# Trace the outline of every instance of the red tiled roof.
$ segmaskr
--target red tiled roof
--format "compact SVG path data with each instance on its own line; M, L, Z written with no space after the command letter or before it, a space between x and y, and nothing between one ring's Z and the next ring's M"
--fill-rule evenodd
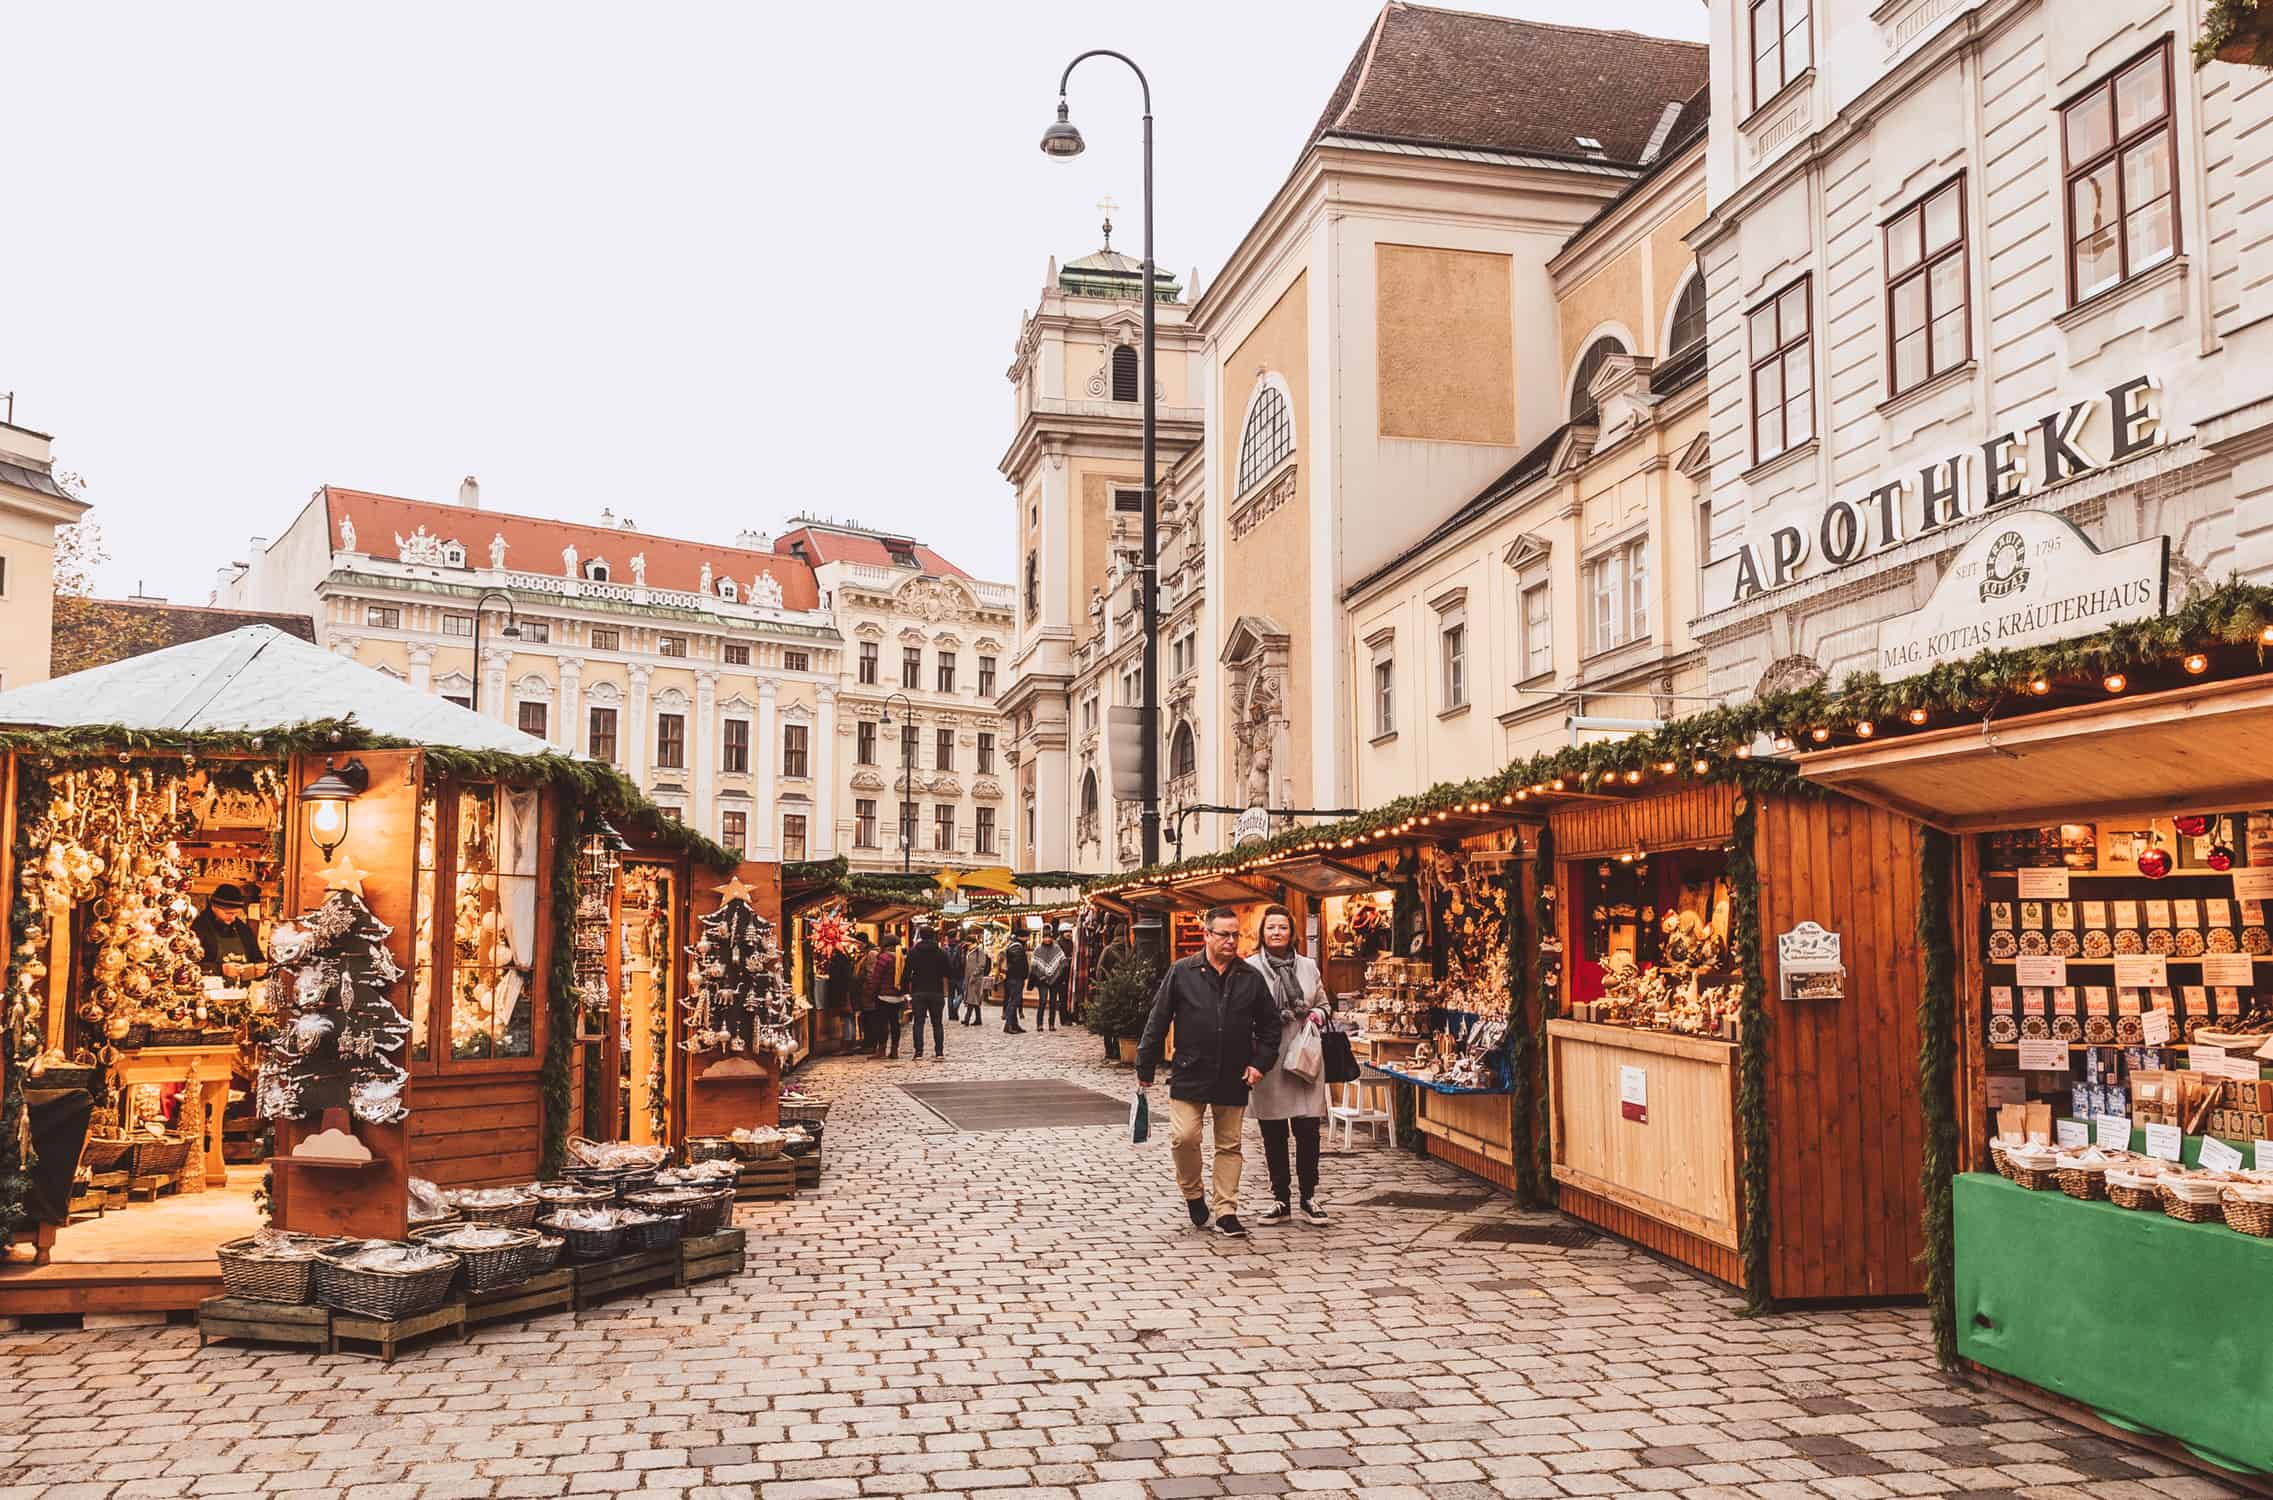
M608 561L613 582L631 582L630 557L644 554L648 586L696 592L704 562L711 564L716 578L733 578L744 595L757 573L769 573L782 589L785 609L806 610L818 607L819 591L811 569L789 555L657 536L652 534L397 497L327 486L327 541L337 551L340 519L345 515L356 526L358 550L376 556L392 556L392 539L422 525L435 537L462 543L473 566L485 566L490 538L501 533L507 542L507 567L534 573L561 574L563 548L575 545L580 565L600 556Z
M806 555L815 566L830 562L851 562L893 567L892 550L886 541L904 543L927 575L967 578L971 576L927 546L909 539L808 524L785 533L774 542L776 552L789 557L792 543L800 540L806 544Z
M1707 48L1700 44L1619 31L1597 30L1422 6L1389 0L1347 68L1308 140L1330 132L1452 146L1584 156L1575 136L1595 137L1612 163L1638 164L1667 105L1690 101L1707 82Z

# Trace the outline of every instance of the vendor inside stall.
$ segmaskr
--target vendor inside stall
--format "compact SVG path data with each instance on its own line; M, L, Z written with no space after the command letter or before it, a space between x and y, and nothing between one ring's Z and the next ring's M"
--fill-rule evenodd
M230 979L264 977L267 967L257 928L247 918L248 893L232 882L221 882L206 899L206 905L191 928L202 949L202 972Z

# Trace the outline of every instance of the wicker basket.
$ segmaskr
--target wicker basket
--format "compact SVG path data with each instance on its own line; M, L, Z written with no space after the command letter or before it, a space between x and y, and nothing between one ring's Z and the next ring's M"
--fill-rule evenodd
M96 1064L59 1064L50 1064L36 1076L26 1076L26 1087L45 1090L80 1090L94 1092L104 1070Z
M2138 1179L2126 1174L2114 1174L2109 1177L2106 1184L2106 1195L2109 1201L2126 1210L2158 1213L2162 1212L2162 1202L2158 1186L2153 1179Z
M130 1140L91 1137L86 1141L81 1158L81 1167L92 1173L105 1173L128 1170L134 1144Z
M550 1270L559 1262L565 1246L564 1240L557 1234L539 1232L534 1241L523 1251L523 1262L519 1279L524 1280Z
M2059 1189L2066 1195L2083 1201L2103 1201L2108 1198L2109 1190L2106 1168L2067 1167L2057 1169L2056 1174Z
M567 1256L579 1259L600 1259L616 1254L621 1245L625 1232L623 1226L613 1226L603 1229L583 1229L568 1227L551 1216L539 1220L539 1227L548 1233L562 1238Z
M2034 1191L2049 1191L2059 1188L2057 1165L2048 1163L2040 1167L2032 1166L2008 1155L2009 1175L2016 1185Z
M460 1270L461 1257L453 1252L443 1252L445 1259L435 1266L413 1271L385 1271L348 1265L338 1258L337 1252L324 1252L317 1257L314 1282L316 1300L336 1310L384 1320L399 1320L432 1311L445 1301Z
M463 1195L453 1195L452 1201L459 1214L467 1221L520 1229L533 1228L539 1213L540 1201L533 1193L522 1192L508 1203L477 1203L465 1201Z
M313 1296L314 1255L286 1258L252 1254L257 1240L247 1237L220 1245L216 1250L226 1293L232 1297L294 1305L307 1305ZM319 1242L327 1246L340 1242L328 1238Z
M144 1137L132 1141L132 1165L128 1169L133 1177L170 1176L181 1171L187 1163L192 1142L186 1138L164 1137Z
M599 1187L567 1182L545 1182L536 1184L532 1191L539 1204L537 1222L564 1209L610 1206L615 1200L613 1187Z
M781 1154L785 1142L776 1129L770 1137L755 1139L730 1138L733 1150L742 1161L755 1163L773 1159Z
M459 1257L462 1263L460 1285L469 1292L484 1292L519 1283L532 1273L527 1267L540 1236L532 1229L512 1229L512 1242L492 1248L469 1248L451 1245L436 1246ZM442 1230L415 1232L412 1238L424 1240ZM483 1228L502 1228L491 1223Z
M2225 1221L2232 1228L2242 1233L2261 1238L2273 1238L2273 1202L2264 1199L2243 1197L2234 1189L2228 1188L2222 1196L2222 1205Z
M626 1250L646 1251L664 1249L676 1244L681 1236L683 1219L676 1215L655 1215L645 1220L627 1225L623 1232L622 1247Z
M778 1119L784 1124L796 1122L820 1122L826 1120L829 1110L829 1102L822 1100L808 1100L799 1102L784 1101L780 1103Z
M461 1214L454 1210L435 1217L422 1219L413 1218L408 1221L408 1229L413 1235L422 1230L443 1228L461 1224L464 1220Z
M682 1219L682 1234L689 1237L699 1237L717 1232L731 1206L733 1192L688 1188L660 1189L633 1195L626 1205L650 1213L671 1215Z
M2186 1196L2176 1191L2173 1181L2165 1180L2160 1189L2164 1212L2169 1216L2187 1222L2203 1224L2221 1222L2224 1218L2223 1203L2215 1196L2206 1199Z
M622 1202L632 1193L644 1191L655 1186L656 1169L651 1167L621 1168L570 1167L564 1172L569 1181L608 1195L604 1201Z
M689 1139L686 1143L684 1153L686 1161L690 1164L716 1160L738 1160L739 1156L733 1142L723 1137L700 1137Z
M2013 1174L2003 1138L1994 1137L1990 1140L1989 1148L1992 1165L1998 1174L2010 1180Z

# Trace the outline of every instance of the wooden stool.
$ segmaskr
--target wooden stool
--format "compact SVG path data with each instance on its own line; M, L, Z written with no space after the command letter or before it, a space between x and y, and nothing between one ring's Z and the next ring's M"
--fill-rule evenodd
M1390 1146L1396 1146L1396 1130L1391 1093L1391 1080L1377 1073L1361 1073L1360 1079L1336 1086L1330 1093L1327 1135L1338 1126L1341 1132L1340 1150L1354 1150L1354 1129L1362 1125L1369 1130L1369 1140L1378 1143L1385 1128Z

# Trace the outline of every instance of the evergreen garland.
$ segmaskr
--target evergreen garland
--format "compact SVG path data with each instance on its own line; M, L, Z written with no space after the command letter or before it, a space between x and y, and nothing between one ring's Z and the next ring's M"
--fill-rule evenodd
M1921 1258L1937 1357L1944 1368L1957 1369L1954 1286L1953 1176L1957 1169L1959 1142L1955 1092L1955 1058L1957 1015L1955 947L1952 932L1950 865L1954 840L1940 829L1923 829L1917 933L1922 958L1923 980L1918 1016L1920 1030L1919 1091L1925 1128L1921 1178L1924 1247Z
M1760 887L1756 855L1758 798L1749 794L1739 798L1735 811L1727 872L1731 892L1729 949L1738 958L1741 989L1737 1112L1738 1134L1741 1142L1744 1216L1740 1245L1748 1313L1773 1311L1769 1265L1770 1231L1768 1136L1766 1090L1768 1027L1759 907Z
M1558 1014L1568 955L1558 952L1552 956L1541 954L1534 971L1536 987L1536 1013L1533 1048L1543 1080L1546 1064L1548 1021ZM1557 911L1556 866L1552 826L1541 824L1534 859L1535 927L1541 941L1553 940L1558 932ZM1536 1091L1530 1139L1535 1153L1534 1176L1540 1187L1540 1203L1551 1205L1555 1198L1548 1096L1543 1086Z
M572 1102L572 1058L576 1020L576 984L573 934L578 900L578 858L582 841L597 827L597 819L589 809L564 808L559 811L559 828L573 831L574 837L555 837L552 879L552 948L547 997L548 1027L546 1047L539 1074L542 1120L540 1176L550 1179L564 1168Z
M1511 1085L1508 1103L1510 1152L1514 1167L1518 1202L1534 1207L1542 1197L1537 1174L1537 1160L1531 1135L1534 1111L1535 1078L1539 1062L1528 1014L1534 946L1530 941L1522 901L1523 868L1519 841L1503 867L1504 937L1508 1000L1506 1016Z
M23 1068L38 1052L41 1042L33 1020L28 1050L21 1043L18 1024L0 1025L0 1239L24 1226L22 1203L29 1190L28 1121ZM0 983L0 1004L10 1003L18 987L18 967L40 957L36 944L45 927L19 878L8 893L9 912L4 983ZM15 834L11 869L19 871L29 868L45 853L31 848L30 829L39 822L49 796L48 770L30 758L17 759Z

